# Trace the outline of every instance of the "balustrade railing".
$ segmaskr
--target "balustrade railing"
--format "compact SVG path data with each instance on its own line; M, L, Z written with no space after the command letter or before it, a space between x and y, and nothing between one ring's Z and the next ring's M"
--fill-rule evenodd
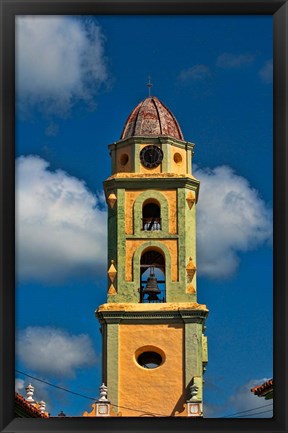
M148 231L152 231L161 230L161 218L152 217L148 217L146 218L142 218L142 230Z

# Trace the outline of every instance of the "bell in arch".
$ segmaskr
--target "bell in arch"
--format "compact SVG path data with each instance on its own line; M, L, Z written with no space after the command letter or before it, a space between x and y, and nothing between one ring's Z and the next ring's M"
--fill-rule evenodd
M157 279L154 273L151 268L150 273L150 274L147 280L146 286L142 293L144 298L145 295L147 295L148 302L153 301L159 301L158 295L161 293L158 286Z

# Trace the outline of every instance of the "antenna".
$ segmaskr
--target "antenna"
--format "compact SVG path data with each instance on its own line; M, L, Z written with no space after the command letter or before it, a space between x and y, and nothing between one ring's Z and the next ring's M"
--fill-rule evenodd
M148 88L148 94L150 98L151 95L151 86L152 88L151 78L149 74L147 86Z

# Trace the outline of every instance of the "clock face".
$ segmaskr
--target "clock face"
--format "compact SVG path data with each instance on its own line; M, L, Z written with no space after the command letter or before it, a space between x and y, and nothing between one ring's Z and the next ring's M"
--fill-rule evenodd
M145 167L150 168L154 168L158 166L162 161L163 157L163 153L161 149L159 147L152 145L148 145L143 148L140 153L140 158L141 162Z

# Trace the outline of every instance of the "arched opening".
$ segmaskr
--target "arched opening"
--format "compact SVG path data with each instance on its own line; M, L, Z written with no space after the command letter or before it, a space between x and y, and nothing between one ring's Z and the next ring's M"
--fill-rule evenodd
M143 204L142 213L142 229L146 231L150 231L161 230L161 223L160 206L158 202L149 200L147 203L147 201Z
M149 249L149 250L143 253L141 257L140 266L140 303L153 303L166 302L166 294L165 271L165 259L161 252L153 249Z

